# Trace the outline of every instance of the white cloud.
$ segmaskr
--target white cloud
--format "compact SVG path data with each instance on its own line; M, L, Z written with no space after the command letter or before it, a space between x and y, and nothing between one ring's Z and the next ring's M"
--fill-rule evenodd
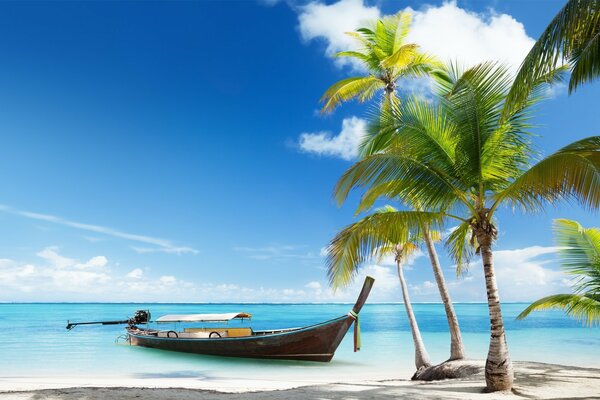
M71 266L75 264L75 260L65 257L58 254L58 247L54 246L49 246L51 247L47 247L36 254L38 256L46 260L56 267L61 268L65 268Z
M37 253L42 263L22 263L8 259L0 259L0 301L141 301L189 301L190 296L197 296L195 286L189 282L180 280L173 276L162 276L157 279L145 278L142 269L137 268L122 276L108 266L108 259L103 256L95 256L84 262L58 254L58 247L48 247Z
M0 301L125 301L248 302L353 302L360 291L364 278L368 275L377 279L369 300L373 302L392 301L401 301L399 281L395 267L391 265L368 264L362 267L352 283L348 287L335 291L318 280L299 282L290 281L291 285L286 287L252 287L234 282L223 282L187 281L172 275L146 276L142 268L120 270L115 263L111 263L103 256L95 256L84 262L60 254L57 248L52 247L39 251L41 263L23 263L8 259L0 259ZM570 292L568 277L551 263L554 254L559 250L555 247L532 246L527 248L494 251L495 268L502 301L530 301L550 294ZM485 284L480 260L472 264L467 276L457 278L452 274L445 274L454 301L486 301ZM439 301L439 294L434 280L417 273L418 269L425 268L430 276L430 268L426 260L407 275L410 293L413 301Z
M332 136L330 132L307 133L302 133L299 138L299 148L302 152L311 153L323 156L339 157L345 160L352 160L356 158L358 154L358 148L366 132L367 121L353 116L349 118L345 118L342 123L342 129L338 135Z
M316 281L311 281L305 285L306 288L316 290L321 290L322 288L320 282Z
M49 246L38 252L36 255L48 262L53 266L60 269L70 268L81 269L91 269L105 267L109 260L104 256L96 256L83 263L79 263L74 259L62 256L58 252L58 246Z
M173 276L161 276L159 280L162 283L168 285L172 285L176 283L178 279Z
M413 14L413 25L407 41L418 43L422 50L432 53L444 60L458 61L467 67L483 61L494 60L505 62L514 69L519 65L535 41L527 35L523 24L510 15L498 13L491 9L487 12L480 14L459 7L454 0L438 6L427 6L420 10L405 9ZM300 33L304 40L322 39L327 43L326 54L331 57L336 51L355 49L355 41L343 33L349 31L353 31L368 21L378 18L382 12L376 7L367 7L362 0L341 0L328 5L320 2L313 2L299 10L298 16ZM336 65L344 65L340 59L336 59ZM362 68L357 64L351 64L356 69Z
M83 269L85 268L89 268L104 267L108 263L108 259L104 256L95 256L89 260L85 263L81 264L79 264L76 266Z
M22 264L12 260L3 259L0 265L0 286L7 296L11 296L11 293L20 292L29 293L35 290L36 296L42 293L89 293L93 292L98 293L104 285L112 279L106 271L96 269L105 265L106 258L102 256L91 258L87 263L79 263L74 259L62 256L58 252L56 247L48 247L36 254L46 263L39 265L35 265L27 263ZM88 267L92 270L84 270Z
M365 22L376 19L380 16L380 11L376 6L369 7L364 4L363 0L341 0L328 5L317 1L308 4L300 8L298 17L300 34L304 40L309 41L315 39L323 39L326 43L326 55L333 56L336 52L356 48L356 41L344 33L354 31L359 27L363 26ZM340 66L349 63L348 59L340 58L335 61ZM360 68L359 64L354 64L354 67Z
M561 248L555 247L532 246L527 248L507 250L494 250L494 265L500 296L503 301L531 301L551 294L564 293L570 292L569 282L566 274L554 266L552 256ZM472 262L467 276L462 278L447 277L454 301L484 301L486 297L485 281L480 260ZM421 294L425 296L431 294L422 287Z
M527 35L524 25L508 14L499 14L492 10L484 14L480 14L460 8L455 1L445 3L440 6L429 6L421 10L413 11L413 24L407 40L419 44L421 49L436 55L445 61L457 61L468 67L487 60L497 60L503 62L516 69L536 41Z
M39 252L41 263L22 263L8 259L0 259L0 301L134 301L138 302L151 301L222 302L300 302L355 301L365 275L374 276L377 280L377 290L373 291L372 301L381 301L397 295L397 278L390 268L373 265L366 266L351 286L335 292L328 287L315 280L306 283L294 282L294 286L279 288L245 286L235 283L189 282L172 275L164 275L154 278L146 275L141 268L132 269L123 274L115 270L115 264L111 265L104 256L91 257L86 263L61 255L56 248L47 248Z
M152 248L135 249L139 252L161 252L177 254L182 254L186 253L197 254L198 250L188 247L175 246L171 241L164 239L141 235L128 233L104 226L87 224L68 220L54 215L36 213L14 209L5 205L0 205L0 211L1 211L31 219L37 220L70 227L81 230L93 232L131 241L143 243L156 246Z
M126 275L127 278L136 279L140 279L143 275L143 270L139 268L136 268L132 270Z

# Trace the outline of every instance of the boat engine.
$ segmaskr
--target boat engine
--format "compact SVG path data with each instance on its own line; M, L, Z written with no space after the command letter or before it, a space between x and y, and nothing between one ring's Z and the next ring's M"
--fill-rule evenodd
M149 322L151 318L151 315L149 310L137 310L134 315L129 321L129 325L133 326L137 324L145 324Z

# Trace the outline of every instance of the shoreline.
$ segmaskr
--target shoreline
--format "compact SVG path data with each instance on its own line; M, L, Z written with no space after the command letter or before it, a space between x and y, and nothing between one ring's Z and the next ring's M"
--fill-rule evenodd
M418 382L402 379L346 381L342 379L336 382L292 381L273 379L201 379L188 377L176 378L124 378L105 381L82 378L66 378L61 381L56 378L0 378L0 400L53 399L68 400L84 398L89 399L130 399L142 397L147 400L186 399L217 399L228 400L249 399L287 399L324 398L330 399L367 398L372 400L387 399L465 399L469 400L486 399L521 399L525 398L548 399L600 399L600 369L523 361L515 361L515 385L512 393L483 394L484 384L483 373L468 378L433 382Z

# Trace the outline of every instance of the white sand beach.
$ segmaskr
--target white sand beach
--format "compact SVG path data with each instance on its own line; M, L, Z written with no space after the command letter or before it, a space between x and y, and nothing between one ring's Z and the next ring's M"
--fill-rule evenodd
M234 380L204 381L190 378L170 379L117 379L108 381L75 379L0 379L0 400L27 400L50 399L62 400L139 399L155 400L178 399L211 399L226 400L249 399L375 399L468 399L600 399L600 369L527 362L515 362L515 385L512 393L483 393L484 383L482 374L465 379L430 382L414 382L407 379L383 380L372 380L345 382L342 377L338 383L317 384L268 380Z

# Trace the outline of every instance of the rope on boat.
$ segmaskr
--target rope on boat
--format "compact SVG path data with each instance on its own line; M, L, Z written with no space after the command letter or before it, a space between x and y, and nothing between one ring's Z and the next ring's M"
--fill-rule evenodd
M354 312L354 310L351 310L348 314L350 317L354 319L354 352L360 351L361 345L360 325L358 313Z

